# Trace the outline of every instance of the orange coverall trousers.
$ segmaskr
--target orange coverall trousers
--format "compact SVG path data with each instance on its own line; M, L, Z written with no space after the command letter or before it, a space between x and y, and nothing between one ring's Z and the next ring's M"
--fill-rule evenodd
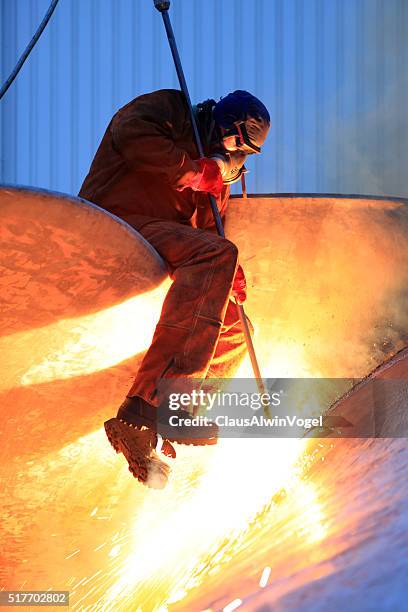
M245 339L235 303L229 299L237 264L238 250L232 242L211 232L170 221L159 220L148 223L138 230L166 262L173 282L166 296L152 342L143 360L135 380L127 395L141 397L157 407L165 398L161 391L160 382L164 379L182 378L186 379L225 378L233 377L246 353ZM122 218L131 225L131 216Z

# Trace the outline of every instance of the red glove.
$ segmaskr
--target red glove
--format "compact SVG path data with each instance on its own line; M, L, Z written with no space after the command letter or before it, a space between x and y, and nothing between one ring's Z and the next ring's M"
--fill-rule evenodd
M240 305L244 303L247 296L246 291L247 287L244 272L241 266L242 265L238 265L234 279L232 289L232 293L235 298Z
M199 167L199 172L192 177L186 186L189 187L195 191L207 192L211 194L216 198L220 197L223 187L223 181L219 165L213 160L205 157L195 160Z

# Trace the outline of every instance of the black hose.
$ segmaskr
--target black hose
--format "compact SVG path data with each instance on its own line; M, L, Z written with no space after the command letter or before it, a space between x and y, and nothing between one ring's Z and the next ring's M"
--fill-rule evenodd
M15 79L36 43L40 37L42 33L49 21L57 5L59 0L52 0L52 1L44 17L37 30L24 51L10 75L1 88L0 93L0 100L1 100Z

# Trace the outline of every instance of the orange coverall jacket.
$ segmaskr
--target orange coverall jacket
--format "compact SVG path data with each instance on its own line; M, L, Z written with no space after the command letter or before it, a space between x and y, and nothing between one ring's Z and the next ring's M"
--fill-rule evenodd
M188 107L183 92L176 90L164 89L136 97L115 114L107 128L81 189L78 195L125 219L137 230L153 219L167 220L214 231L215 227L207 194L194 191L187 187L189 177L199 169L194 160L198 158ZM225 185L218 204L222 216L227 205L230 189Z

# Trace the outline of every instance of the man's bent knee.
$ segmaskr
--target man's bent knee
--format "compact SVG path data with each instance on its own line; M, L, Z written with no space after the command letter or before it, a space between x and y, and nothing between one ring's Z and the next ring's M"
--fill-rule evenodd
M226 260L230 261L234 264L236 264L238 260L238 247L234 243L229 240L225 238L220 238L219 245L219 251Z

